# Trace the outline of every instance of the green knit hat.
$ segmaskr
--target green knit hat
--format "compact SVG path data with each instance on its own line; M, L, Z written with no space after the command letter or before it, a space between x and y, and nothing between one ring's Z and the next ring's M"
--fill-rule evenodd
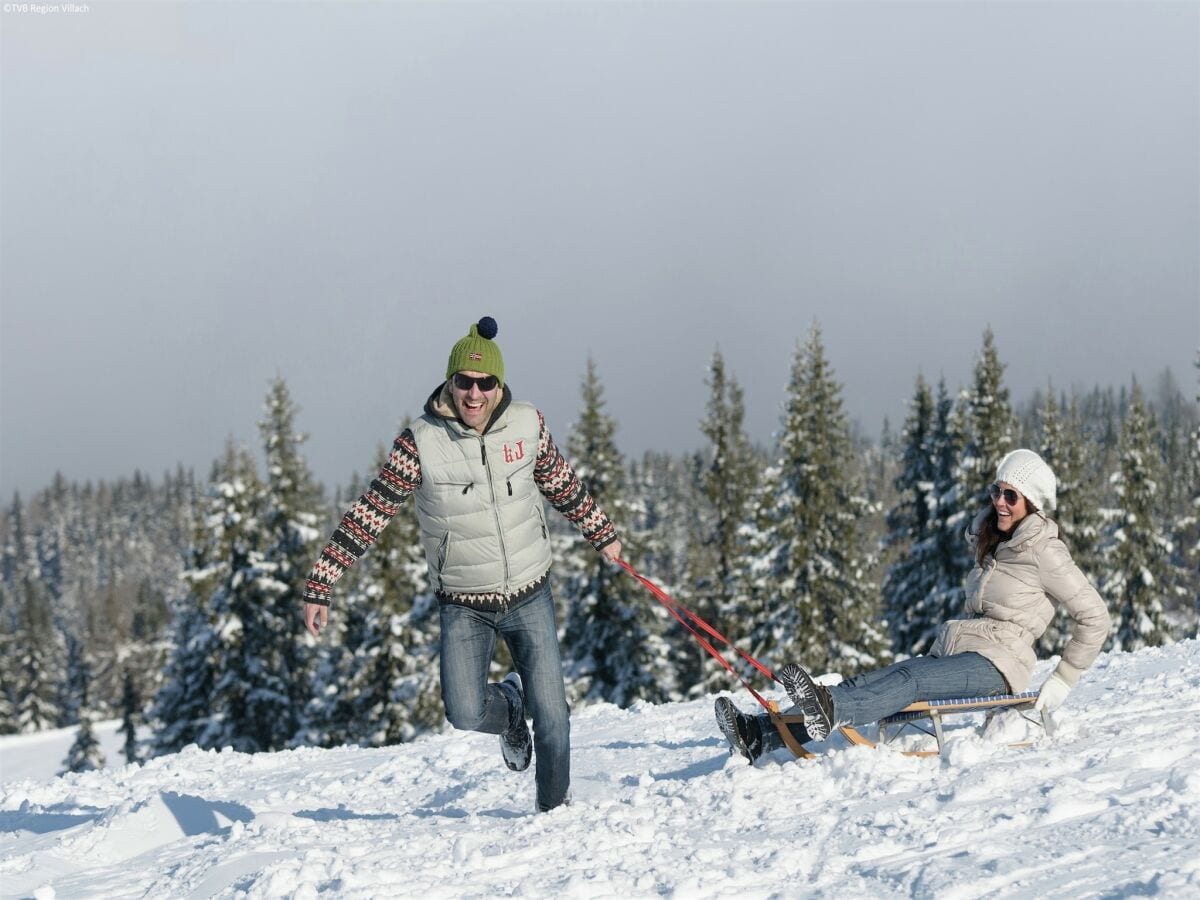
M504 364L500 349L493 339L498 332L498 326L493 318L486 316L470 326L469 333L455 344L450 352L446 372L446 379L451 378L456 371L475 371L496 376L500 383L504 384Z

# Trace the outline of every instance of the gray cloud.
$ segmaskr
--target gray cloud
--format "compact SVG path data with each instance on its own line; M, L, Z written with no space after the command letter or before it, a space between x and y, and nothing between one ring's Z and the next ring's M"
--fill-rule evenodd
M37 489L59 469L70 478L114 478L140 468L155 475L181 461L204 474L230 433L250 444L269 377L284 374L300 406L313 468L330 485L366 468L401 416L415 413L442 373L448 348L480 314L495 315L513 389L543 407L556 434L569 431L587 355L595 357L626 452L700 446L705 366L717 345L747 391L749 429L764 442L775 428L793 347L818 320L850 413L873 433L886 415L899 424L917 371L965 383L989 322L1018 399L1045 385L1121 384L1171 366L1187 386L1200 334L1200 6L1168 3L856 4L414 4L90 4L88 14L3 15L0 93L0 417L0 491Z

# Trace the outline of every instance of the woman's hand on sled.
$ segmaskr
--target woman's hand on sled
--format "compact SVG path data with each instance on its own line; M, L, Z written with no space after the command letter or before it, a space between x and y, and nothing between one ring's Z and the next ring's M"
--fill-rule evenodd
M1041 687L1038 698L1035 704L1035 710L1051 712L1057 709L1062 705L1071 689L1070 685L1056 672L1050 675Z

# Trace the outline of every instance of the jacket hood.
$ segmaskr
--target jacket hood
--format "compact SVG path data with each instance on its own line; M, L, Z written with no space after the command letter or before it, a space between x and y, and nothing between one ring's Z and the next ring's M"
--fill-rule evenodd
M449 389L449 384L447 380L434 389L424 405L424 413L430 416L450 420L458 423L463 429L472 430L460 417L454 405ZM508 408L512 401L512 395L508 385L504 384L502 388L502 396L486 426L483 433L487 433Z

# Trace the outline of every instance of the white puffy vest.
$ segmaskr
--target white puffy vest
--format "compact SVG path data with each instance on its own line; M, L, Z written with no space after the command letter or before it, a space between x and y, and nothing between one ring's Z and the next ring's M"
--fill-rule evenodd
M513 400L484 436L457 421L426 413L411 426L421 464L421 483L414 495L424 551L432 583L438 590L450 593L514 592L545 574L553 561L541 495L532 476L538 450L539 422L535 406Z

